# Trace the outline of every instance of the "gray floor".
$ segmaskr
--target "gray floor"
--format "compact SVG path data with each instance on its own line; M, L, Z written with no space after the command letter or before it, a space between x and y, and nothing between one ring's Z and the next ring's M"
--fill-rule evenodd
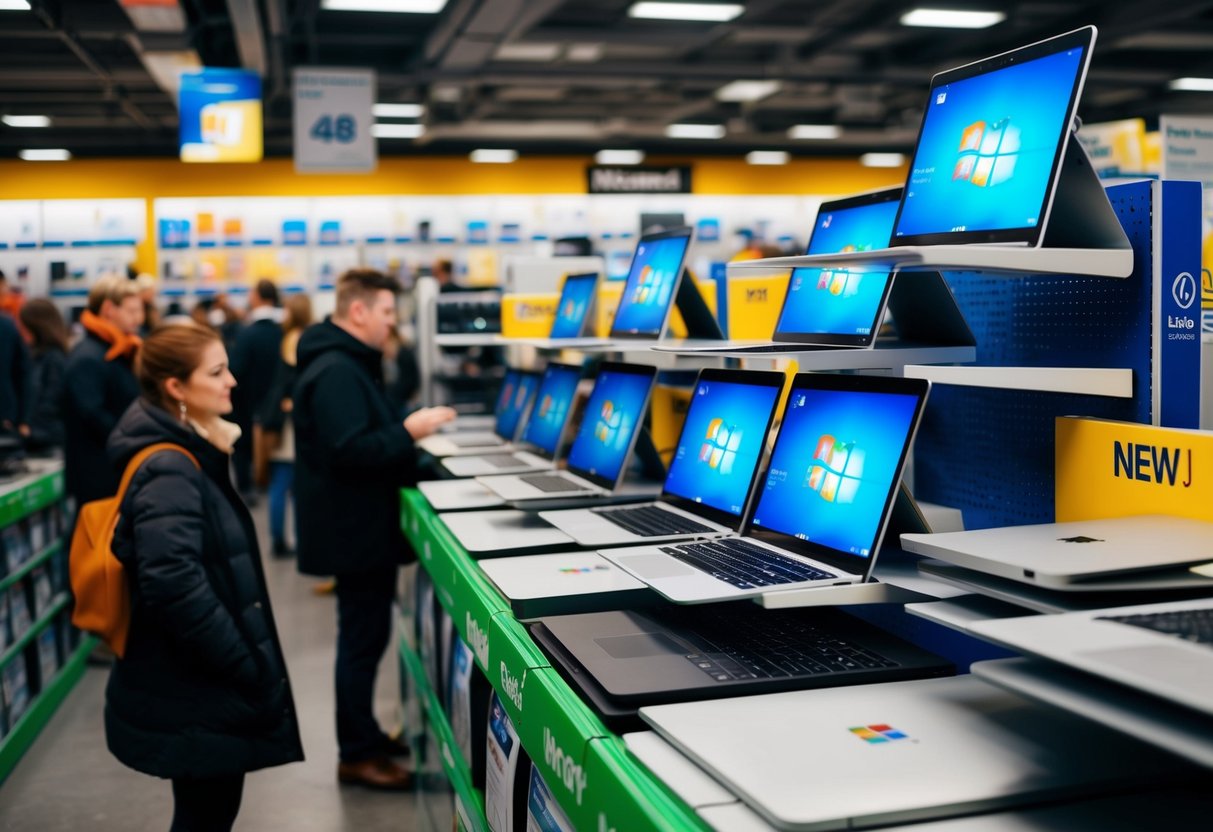
M410 830L415 828L415 797L411 794L383 794L335 783L336 755L332 686L335 628L333 598L312 593L313 580L296 574L293 560L266 559L268 580L294 690L307 760L302 763L254 773L247 778L242 808L235 829L244 832L283 829L332 832L340 830ZM107 669L90 668L0 790L0 829L15 832L51 832L86 829L162 832L168 828L172 810L169 783L125 769L106 752L101 712ZM385 728L399 724L397 665L390 650L381 668L376 709ZM265 501L253 512L262 534L262 550L268 550Z

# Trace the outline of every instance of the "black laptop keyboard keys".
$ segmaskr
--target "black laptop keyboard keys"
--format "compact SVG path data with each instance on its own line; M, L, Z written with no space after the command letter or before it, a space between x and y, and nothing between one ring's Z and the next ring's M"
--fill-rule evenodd
M589 488L559 476L548 474L520 475L520 480L544 492L551 493L586 491L590 490Z
M641 536L650 537L668 536L682 534L697 534L712 533L714 529L653 505L628 508L596 509L596 513L625 530Z
M1147 614L1132 614L1120 616L1105 616L1100 619L1143 628L1177 637L1196 643L1213 646L1213 608L1206 609L1180 610Z
M681 561L741 589L745 589L834 578L833 574L741 539L725 539L723 540L666 547L661 550Z

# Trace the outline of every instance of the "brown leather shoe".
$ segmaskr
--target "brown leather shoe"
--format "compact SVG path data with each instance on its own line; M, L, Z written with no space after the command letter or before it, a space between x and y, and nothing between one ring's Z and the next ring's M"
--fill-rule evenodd
M412 773L386 757L381 757L354 763L340 762L338 768L338 781L344 784L360 785L372 789L395 791L409 790L412 786Z

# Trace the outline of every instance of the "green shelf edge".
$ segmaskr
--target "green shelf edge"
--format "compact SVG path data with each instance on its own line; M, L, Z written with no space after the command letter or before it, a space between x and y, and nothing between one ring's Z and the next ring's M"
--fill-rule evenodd
M0 498L0 529L26 518L33 513L64 499L64 471L60 469L41 476L25 486ZM37 490L45 490L46 494L39 494L33 503L27 504L31 493Z
M60 539L46 547L7 576L0 580L0 592L4 592L31 573L34 569L50 560L63 549L64 541Z
M49 609L33 622L25 634L14 642L0 657L0 667L4 666L17 657L30 644L35 640L38 636L54 619L57 615L71 604L72 598L68 593L60 593L53 598Z
M88 656L97 642L93 636L85 636L73 654L61 669L49 687L40 693L15 726L0 743L0 785L4 782L83 674L86 667Z

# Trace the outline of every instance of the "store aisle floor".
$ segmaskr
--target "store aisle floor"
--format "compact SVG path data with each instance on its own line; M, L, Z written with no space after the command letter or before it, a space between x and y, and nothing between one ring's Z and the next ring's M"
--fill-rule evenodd
M333 707L332 675L335 647L334 598L312 594L313 580L296 574L294 561L266 558L267 577L299 712L306 762L253 773L247 778L241 812L235 827L238 832L340 832L344 830L413 830L416 799L410 794L379 793L336 784L337 759ZM7 832L66 832L83 829L163 832L169 828L171 809L170 783L133 772L119 764L106 750L101 710L108 669L90 668L0 790L0 830ZM394 654L389 654L381 667L376 709L385 728L398 724L398 674ZM263 551L269 551L264 499L253 512L261 534Z

